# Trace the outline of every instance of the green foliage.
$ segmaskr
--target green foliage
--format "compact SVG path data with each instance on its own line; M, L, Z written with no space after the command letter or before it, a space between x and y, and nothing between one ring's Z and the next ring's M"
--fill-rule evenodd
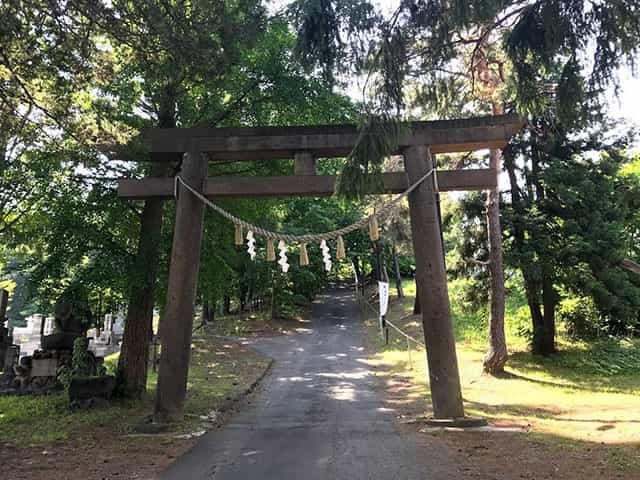
M600 336L606 331L606 323L602 320L594 302L590 297L573 297L564 299L560 302L558 310L558 319L566 324L567 328L567 334L575 338L592 338Z
M529 307L524 305L517 309L513 315L509 316L508 322L511 329L517 333L517 335L521 337L527 341L527 344L530 344L533 338L533 328L531 324L531 313Z
M8 139L0 138L0 181L2 185L0 203L1 212L0 229L12 268L7 280L27 279L13 298L24 300L21 314L32 308L49 312L55 299L69 286L82 286L88 291L92 310L97 313L117 309L125 301L132 286L144 282L149 260L135 257L140 225L140 205L124 203L115 194L115 180L124 177L138 177L150 173L148 166L111 161L118 158L147 159L147 153L136 136L141 127L270 125L339 123L354 120L356 108L346 96L333 93L316 73L309 75L293 55L296 41L283 17L267 18L263 5L254 1L235 3L208 0L194 4L147 2L140 6L122 1L65 6L68 24L55 22L54 4L31 3L20 13L13 4L1 7L9 20L1 32L13 56L0 62L0 77L10 88L1 91L10 114L1 116ZM198 297L214 304L229 295L241 303L270 293L267 264L248 262L245 249L232 246L230 225L209 213L206 218ZM229 201L227 207L243 218L273 229L282 229L288 206L282 201ZM209 175L285 175L292 170L291 161L212 163ZM161 237L152 240L160 245L159 280L155 295L159 306L164 302L175 207L167 201ZM39 122L33 130L20 113L55 107L55 115L33 115ZM312 295L327 278L319 268L314 282L305 282L304 295ZM47 49L39 34L56 43L56 49ZM315 226L303 217L300 228L306 232ZM45 141L38 128L46 128L54 137ZM39 25L40 33L28 30L31 24ZM17 69L15 74L4 70L10 66ZM35 43L43 50L29 51ZM20 85L20 78L34 82ZM38 64L30 64L39 55Z
M633 65L640 46L640 13L634 0L611 2L593 2L566 0L535 2L482 0L446 2L404 1L387 19L382 15L371 15L372 22L360 23L361 16L339 15L340 10L352 4L351 0L296 2L302 20L295 23L299 38L299 47L308 63L314 62L330 72L342 69L336 62L346 48L340 40L341 29L371 36L364 62L354 62L356 73L378 78L378 83L370 90L371 102L383 106L385 110L400 113L407 97L414 99L419 107L438 112L459 115L461 109L486 109L486 105L507 103L515 106L522 114L545 115L552 110L566 126L581 124L590 116L596 114L605 100L602 93L609 84L614 83L616 70L626 63ZM351 49L362 57L361 43ZM406 94L407 79L411 84L411 95ZM595 56L588 52L595 45ZM341 28L341 20L349 26Z
M382 171L383 161L397 149L403 130L402 124L389 115L381 115L379 116L369 116L365 118L360 126L358 139L352 151L348 157L340 176L337 188L338 195L350 199L360 199L365 195L380 188L382 183Z
M320 278L310 269L299 268L294 270L291 280L294 287L294 295L293 302L299 305L304 298L307 302L312 300L319 291L323 284Z
M634 245L633 232L637 231L637 196L629 194L636 188L620 172L631 160L625 152L627 138L611 138L595 127L588 135L571 135L555 123L538 120L506 150L505 164L510 181L510 202L504 204L502 222L506 232L506 260L511 266L521 269L532 309L547 303L545 310L552 312L560 298L560 290L572 295L592 298L601 317L606 323L606 334L629 335L637 328L640 306L639 282L620 268L620 262Z
M589 345L586 350L582 349L572 352L568 352L561 360L561 365L566 368L573 368L585 375L620 376L635 376L640 368L640 346L635 342L623 339L621 340L607 340L594 343Z
M58 373L58 381L63 385L65 389L68 389L71 383L74 378L81 378L88 377L95 373L92 370L92 363L88 349L88 339L83 337L79 337L74 340L71 365L62 367Z
M344 61L346 57L358 64L362 64L365 56L368 52L367 33L373 29L380 17L376 14L374 6L370 2L359 0L296 0L289 5L289 13L297 33L296 53L305 65L309 68L319 66L322 71L324 80L331 85L335 80L335 70L342 72L348 72L352 62ZM346 43L342 36L346 34L347 38Z

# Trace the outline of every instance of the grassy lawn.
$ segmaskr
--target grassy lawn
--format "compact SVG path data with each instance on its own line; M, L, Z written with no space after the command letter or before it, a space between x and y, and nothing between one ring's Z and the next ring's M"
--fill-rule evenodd
M215 328L215 332L219 335L224 336L236 336L247 337L282 333L300 327L300 322L304 321L300 315L295 315L290 318L282 318L270 319L270 311L265 310L263 311L256 311L251 313L235 314L215 317L213 325L207 328Z
M132 433L132 427L152 411L153 395L157 376L152 373L149 379L149 394L144 400L137 402L113 401L107 405L87 410L69 410L66 394L61 392L45 396L0 396L0 466L11 469L15 478L40 478L39 474L51 476L51 471L64 465L77 472L72 478L110 478L117 469L135 472L135 468L143 468L142 475L162 468L176 456L190 446L190 440L178 438L182 434L197 431L213 426L204 417L246 391L267 369L270 361L236 342L223 340L208 330L201 330L194 336L184 421L173 426L166 434L148 437L143 441ZM54 452L56 460L48 470L43 452ZM118 358L113 356L106 361L114 366ZM87 461L95 470L87 471ZM0 478L4 478L0 467Z
M612 465L625 469L640 469L640 343L636 341L602 341L595 343L573 343L561 336L559 343L560 353L547 358L533 356L527 352L527 339L517 333L522 331L522 300L516 292L510 299L507 308L507 338L510 354L506 378L496 378L482 374L482 361L486 346L486 322L481 314L465 314L458 301L459 285L453 282L450 288L454 318L456 323L457 349L466 414L487 417L493 425L516 426L529 433L526 438L571 449L605 445L605 454ZM409 379L413 387L404 391L416 401L429 397L424 351L413 351L411 369L405 340L391 330L389 346L384 346L378 334L376 320L369 320L372 343L376 349L373 362ZM414 337L422 340L422 329L419 316L407 316L412 310L415 287L411 281L405 284L406 299L392 298L388 318Z

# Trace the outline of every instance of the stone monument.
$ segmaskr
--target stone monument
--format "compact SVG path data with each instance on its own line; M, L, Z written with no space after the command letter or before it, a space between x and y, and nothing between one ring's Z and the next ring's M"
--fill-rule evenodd
M8 293L5 289L0 289L0 367L4 372L4 369L9 351L9 349L13 343L12 335L8 326L8 320L6 314L8 306Z
M55 307L54 333L42 336L41 344L42 350L72 350L74 341L78 337L87 335L85 334L92 320L92 315L89 305L88 296L83 287L70 287L63 292L56 302Z

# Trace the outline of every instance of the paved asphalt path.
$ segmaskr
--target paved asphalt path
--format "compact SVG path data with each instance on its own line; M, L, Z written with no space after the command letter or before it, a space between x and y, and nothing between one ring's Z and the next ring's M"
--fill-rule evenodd
M336 287L320 296L313 305L311 323L297 334L252 340L253 348L275 359L275 363L251 405L233 417L225 427L204 435L190 452L181 458L163 475L162 479L265 480L384 480L425 480L456 479L455 470L443 449L419 447L412 436L399 433L393 411L385 407L375 387L376 380L365 363L364 340L365 336L351 290Z

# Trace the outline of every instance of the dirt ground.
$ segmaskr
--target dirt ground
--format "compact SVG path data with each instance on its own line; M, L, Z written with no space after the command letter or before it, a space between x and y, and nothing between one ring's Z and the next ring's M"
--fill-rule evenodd
M395 373L381 365L374 367L379 378L379 385L389 407L395 410L401 428L409 435L416 436L426 449L444 444L459 467L459 473L453 480L530 480L553 479L577 480L640 479L640 469L636 461L629 463L630 456L637 455L637 447L620 457L620 448L610 444L570 441L538 433L526 423L492 423L496 427L509 427L516 432L455 432L425 431L425 425L418 420L429 413L426 400L416 393L421 389L412 383L412 376ZM0 441L0 480L12 480L141 479L152 479L196 443L194 438L178 439L176 433L156 435L134 434L120 425L93 424L77 429L67 440L27 446L17 446L6 431ZM230 371L241 372L241 377L229 384L236 393L246 391L265 371L264 364L252 351L232 340L207 337L194 345L194 357L201 365L193 370L209 381L208 367L212 358ZM292 325L279 325L274 328L256 319L244 333L251 335L269 335L289 329ZM214 421L208 424L208 428L219 428L235 408L242 408L242 403L252 401L252 396L240 397L244 400L234 404ZM209 399L203 392L187 410L193 417ZM230 396L225 394L217 403L229 405ZM202 427L193 422L191 432Z
M151 479L192 446L194 440L180 440L150 436L142 438L131 438L115 435L107 429L101 436L99 429L93 432L100 438L99 442L90 442L79 440L60 442L50 445L26 448L9 445L2 445L0 477L9 480L42 480L55 478L61 480L92 479Z

